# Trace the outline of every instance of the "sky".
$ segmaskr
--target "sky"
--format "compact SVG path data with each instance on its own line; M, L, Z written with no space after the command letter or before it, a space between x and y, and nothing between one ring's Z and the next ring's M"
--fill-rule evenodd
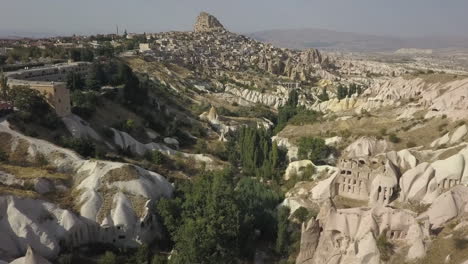
M468 0L0 0L0 32L39 33L68 35L79 34L112 33L116 31L116 25L130 32L157 32L175 30L191 30L198 12L206 11L216 16L230 31L244 33L273 29L317 28L348 32L364 33L376 35L406 36L430 36L437 35L468 36Z

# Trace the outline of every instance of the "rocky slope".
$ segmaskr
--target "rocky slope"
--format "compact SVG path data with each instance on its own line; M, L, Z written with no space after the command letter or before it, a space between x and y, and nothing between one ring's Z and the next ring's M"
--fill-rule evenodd
M14 195L2 195L0 205L1 217L0 228L4 235L0 244L0 258L7 260L24 255L29 245L40 255L49 258L54 258L63 247L72 247L88 243L91 241L133 247L144 241L152 241L158 234L159 225L153 213L152 203L162 197L171 197L173 188L169 182L159 174L131 165L122 163L92 160L85 160L75 153L44 141L24 136L10 129L7 121L0 123L1 151L7 154L10 161L19 164L25 164L30 167L34 165L39 157L45 158L50 169L68 175L70 180L63 182L52 181L45 176L41 180L44 186L30 190L28 186L19 184L25 176L23 170L18 170L17 174L9 174L10 180L15 182L5 189ZM70 193L69 209L61 208L59 200L49 202L50 197L40 193L47 193L48 188L56 193Z

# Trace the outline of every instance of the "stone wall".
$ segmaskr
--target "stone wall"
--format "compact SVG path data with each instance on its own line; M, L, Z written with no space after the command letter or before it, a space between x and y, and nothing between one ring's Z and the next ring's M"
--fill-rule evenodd
M77 63L62 64L45 67L36 68L14 72L7 74L9 87L21 86L25 86L38 91L45 96L47 101L55 110L58 116L63 117L71 114L71 110L70 93L66 86L66 81L67 75L71 72L75 72L85 76L88 72L90 64L85 62L81 62Z

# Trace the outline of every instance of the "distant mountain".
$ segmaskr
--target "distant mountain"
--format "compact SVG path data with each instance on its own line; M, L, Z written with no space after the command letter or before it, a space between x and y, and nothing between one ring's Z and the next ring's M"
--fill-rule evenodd
M248 34L251 37L260 41L271 43L277 46L288 48L298 49L317 48L322 50L339 51L374 52L387 51L395 51L401 49L437 49L460 48L468 48L468 37L440 36L405 38L346 32L341 32L323 29L309 28L311 29L299 29L271 30L256 32Z
M14 31L0 30L0 39L13 39L32 38L45 38L57 36L58 34L53 33L39 32L32 32L18 31Z

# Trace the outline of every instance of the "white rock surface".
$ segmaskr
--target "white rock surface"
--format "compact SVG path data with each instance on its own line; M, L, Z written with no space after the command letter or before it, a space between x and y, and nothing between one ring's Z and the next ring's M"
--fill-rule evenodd
M159 224L147 208L154 201L162 197L172 197L173 186L165 178L158 174L132 165L114 162L91 160L84 160L78 155L72 151L61 148L45 141L24 136L10 129L5 120L0 125L0 133L9 135L7 152L14 152L28 150L23 159L34 161L38 153L47 158L49 163L55 166L59 171L67 173L73 176L73 180L79 191L73 202L79 206L80 217L70 212L62 209L56 205L38 200L22 199L10 196L0 196L0 244L0 257L9 259L24 255L28 245L34 248L38 254L47 258L52 258L56 256L59 250L59 240L61 239L74 246L80 245L89 241L108 243L116 243L114 245L132 247L137 246L139 241L150 241L159 235ZM47 192L56 187L47 180L38 179L35 188L40 192ZM137 217L136 208L130 198L140 200L144 205L140 212L141 217ZM101 232L99 215L103 216L106 226L109 230ZM10 178L3 173L0 176Z
M284 176L284 180L288 180L294 175L301 177L304 173L307 167L315 168L315 165L309 160L303 160L301 161L296 161L289 163Z
M361 137L348 146L344 151L343 156L349 158L368 157L383 153L389 150L389 144L384 140L379 140L373 137Z
M11 264L51 264L50 262L41 256L35 253L34 252L31 248L29 246L25 256L17 259L10 263ZM1 260L0 263L1 264Z
M414 168L409 170L403 174L400 180L400 201L416 201L426 203L431 203L443 192L457 185L468 185L468 172L466 169L468 162L468 147L456 154L444 160L439 160L432 163L422 163Z

